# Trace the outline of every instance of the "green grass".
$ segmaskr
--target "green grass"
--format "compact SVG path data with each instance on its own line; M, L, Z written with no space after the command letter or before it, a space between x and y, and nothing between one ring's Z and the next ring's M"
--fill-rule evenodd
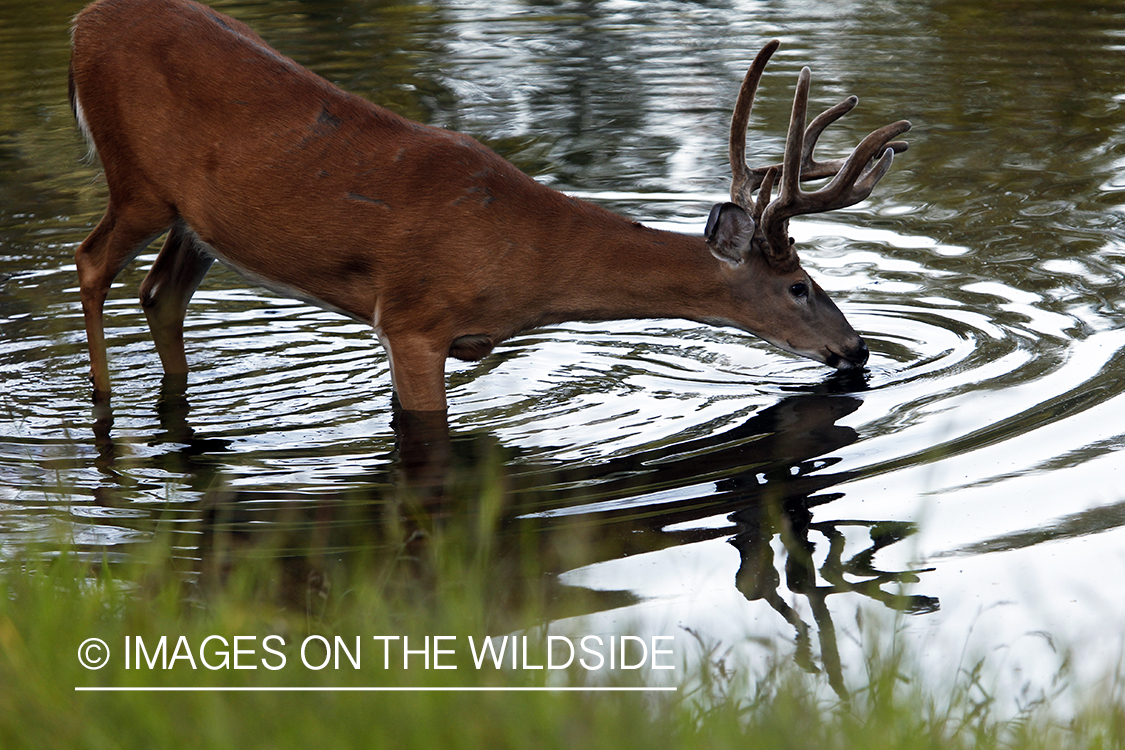
M980 689L986 664L968 672L957 685L930 685L895 644L869 650L866 681L845 702L835 697L823 676L802 672L790 659L780 658L763 674L750 674L723 657L734 644L699 645L698 658L674 671L677 692L75 692L76 686L365 687L490 687L543 685L543 671L476 669L464 647L446 660L458 670L402 669L397 658L384 670L381 651L364 646L363 669L307 669L294 647L310 634L345 637L400 634L418 642L426 635L480 636L532 628L562 613L590 608L582 592L560 593L540 566L547 555L534 537L505 541L491 529L487 498L476 515L411 535L392 527L384 538L410 541L375 545L368 556L341 558L326 549L280 560L270 550L292 547L276 535L248 547L217 541L204 561L179 558L174 538L151 544L147 559L118 563L72 552L31 551L0 565L0 748L414 748L508 747L717 748L1125 748L1125 691L1120 677L1086 696L1087 704L1064 723L1042 704L1013 717L1001 717ZM256 670L208 669L180 658L172 669L125 669L122 652L126 637L143 639L151 652L161 636L168 636L168 656L181 635L199 658L199 643L213 634L225 636L283 637L288 645L286 668L274 671L260 666L261 646L244 663L260 664ZM78 645L91 636L103 639L114 653L108 665L94 672L78 665ZM590 685L588 672L576 668L554 673L552 685ZM598 684L642 686L634 675Z

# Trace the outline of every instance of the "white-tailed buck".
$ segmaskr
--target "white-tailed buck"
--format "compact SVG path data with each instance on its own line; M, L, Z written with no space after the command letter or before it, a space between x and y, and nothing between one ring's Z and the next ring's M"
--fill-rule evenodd
M395 391L404 410L445 410L444 359L477 360L520 331L565 321L640 318L680 318L743 329L785 349L841 369L863 367L869 350L823 290L802 270L787 231L790 217L849 206L866 198L904 144L891 140L911 127L905 120L883 127L865 138L846 160L814 162L812 150L822 129L856 105L854 96L826 111L805 128L809 70L800 73L782 165L748 170L744 158L746 128L756 86L777 41L760 51L742 85L731 126L732 202L714 207L702 238L655 230L545 187L469 136L413 122L338 88L275 51L246 25L190 0L100 0L79 13L74 24L69 93L76 118L101 159L109 192L107 212L76 254L95 394L108 395L110 384L103 328L103 305L114 277L158 236L168 235L139 293L165 373L187 372L182 327L187 303L215 257L269 288L333 309L372 325L388 354ZM799 181L831 177L831 182L815 192L802 192Z

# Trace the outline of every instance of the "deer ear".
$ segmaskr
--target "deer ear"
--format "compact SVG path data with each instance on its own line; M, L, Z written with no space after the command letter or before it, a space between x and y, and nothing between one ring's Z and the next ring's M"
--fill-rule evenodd
M704 234L708 247L715 256L721 260L734 264L743 262L748 254L755 231L755 223L752 217L738 205L729 202L717 204L713 207L707 222Z

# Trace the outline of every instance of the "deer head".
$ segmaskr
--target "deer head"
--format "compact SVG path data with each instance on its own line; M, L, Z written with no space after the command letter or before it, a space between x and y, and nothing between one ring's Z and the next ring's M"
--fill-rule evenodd
M861 368L870 354L864 341L852 328L826 293L802 268L788 230L789 219L798 215L824 212L856 204L866 198L891 165L894 153L907 149L907 143L891 140L911 128L909 121L898 121L872 132L844 159L820 162L812 158L816 142L825 128L855 107L859 98L852 96L825 111L805 127L811 72L803 67L798 79L782 164L751 168L745 162L746 132L756 90L766 64L780 43L773 39L757 54L742 83L731 121L729 151L732 173L731 202L714 206L704 233L711 251L728 265L727 272L735 278L732 285L753 291L755 308L769 310L771 334L756 333L779 347L841 369ZM812 193L801 190L800 181L831 178L830 182Z

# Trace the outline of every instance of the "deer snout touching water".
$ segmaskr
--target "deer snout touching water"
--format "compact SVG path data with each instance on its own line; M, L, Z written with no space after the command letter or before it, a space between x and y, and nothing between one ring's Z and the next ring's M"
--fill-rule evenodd
M771 42L757 55L742 84L731 125L732 201L713 208L703 237L654 230L542 185L469 136L413 122L338 88L272 49L249 26L190 0L99 0L81 12L74 23L69 95L78 123L101 159L110 196L104 217L77 250L76 257L95 395L108 396L110 383L103 327L103 306L114 277L158 236L168 234L139 294L165 373L187 373L182 327L188 302L215 258L271 289L333 309L371 325L388 353L395 393L406 411L445 411L444 361L449 357L475 361L520 331L566 321L642 318L680 318L743 329L780 347L840 369L862 368L868 349L824 291L803 271L788 234L789 218L849 206L865 199L905 144L891 141L911 127L903 120L868 135L846 159L818 163L811 155L821 131L857 104L853 96L805 124L810 71L800 73L782 164L749 170L744 157L747 124L758 81L778 42ZM800 181L827 178L832 180L815 192L802 191Z

